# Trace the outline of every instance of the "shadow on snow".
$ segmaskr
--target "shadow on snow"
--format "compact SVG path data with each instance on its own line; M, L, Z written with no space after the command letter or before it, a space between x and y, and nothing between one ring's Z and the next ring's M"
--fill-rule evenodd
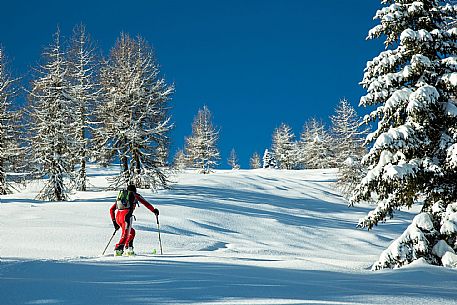
M270 299L281 304L281 300L304 301L309 304L345 302L345 304L355 304L375 302L384 296L394 296L397 304L417 298L430 299L438 299L446 303L453 303L457 296L456 288L457 280L455 271L432 267L418 269L414 268L385 272L374 272L352 273L326 271L286 269L216 263L178 262L169 257L159 257L155 260L146 258L129 260L120 259L114 262L82 261L21 261L0 263L0 272L2 299L2 305L19 304L86 304L111 305L119 302L139 305L153 304L223 302L231 299L249 301Z
M346 219L349 212L360 217L365 216L372 209L358 206L349 207L342 202L332 202L319 198L319 194L303 196L303 198L292 198L266 193L249 191L218 187L198 186L178 186L157 198L152 195L145 195L147 199L157 203L159 207L169 205L182 206L216 212L220 212L255 217L274 219L283 224L296 226L341 229L356 229L357 219ZM410 221L411 215L404 212L398 212L395 217L396 222L389 224L389 231L402 232ZM317 193L328 192L324 190ZM264 207L270 206L271 210Z

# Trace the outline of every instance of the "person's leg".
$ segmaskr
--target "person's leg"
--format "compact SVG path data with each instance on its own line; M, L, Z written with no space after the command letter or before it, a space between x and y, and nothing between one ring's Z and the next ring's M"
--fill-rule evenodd
M122 231L122 234L120 239L118 243L116 245L114 250L123 251L125 244L126 246L126 241L129 235L129 230L130 228L128 224L125 220L126 217L125 217L128 212L128 210L119 210L116 216L116 221L119 225Z
M135 235L136 232L135 231L133 228L133 217L130 213L130 215L126 215L126 222L129 228L128 232L129 232L125 242L125 248L127 252L128 255L133 255L134 253L133 246L133 242Z
M130 233L125 243L128 247L132 247L133 249L133 243L135 236L136 232L132 227L130 230Z

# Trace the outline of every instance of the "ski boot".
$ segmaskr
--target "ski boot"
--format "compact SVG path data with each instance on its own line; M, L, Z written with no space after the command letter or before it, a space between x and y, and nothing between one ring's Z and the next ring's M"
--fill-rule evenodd
M117 246L114 251L114 256L122 256L124 252L124 246L122 245L118 246Z
M129 247L125 249L125 255L130 256L134 256L135 254L133 247Z

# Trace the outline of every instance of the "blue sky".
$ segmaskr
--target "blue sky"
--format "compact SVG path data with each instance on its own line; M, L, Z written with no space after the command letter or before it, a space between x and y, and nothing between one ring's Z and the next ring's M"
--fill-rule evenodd
M119 1L43 1L10 1L1 4L3 13L0 19L0 43L5 49L11 64L10 68L16 75L25 76L39 60L42 49L48 45L58 24L64 36L69 36L74 25L83 22L103 53L107 54L121 31L134 35L140 34L154 46L165 80L175 83L176 89L171 112L175 126L172 136L172 155L183 145L185 136L190 134L193 117L204 104L213 112L214 123L220 128L221 167L227 168L226 159L232 147L237 151L242 167L247 168L250 157L255 150L260 154L271 145L272 131L283 122L289 124L298 137L304 124L311 116L328 120L340 98L347 98L355 107L364 91L358 84L362 77L365 64L383 49L382 41L365 41L366 33L376 23L371 19L381 4L376 0L326 1L284 0L280 1L264 0L202 1L166 0Z

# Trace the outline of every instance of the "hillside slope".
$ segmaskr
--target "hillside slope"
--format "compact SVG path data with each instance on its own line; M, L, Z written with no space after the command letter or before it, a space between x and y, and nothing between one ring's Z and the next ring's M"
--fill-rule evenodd
M380 253L409 224L412 214L403 212L394 220L369 232L354 228L358 219L369 210L368 206L349 207L333 188L335 172L331 170L282 171L262 170L220 171L210 175L199 175L192 172L181 173L176 176L173 189L157 193L143 192L144 197L160 210L161 233L164 255L152 255L153 248L159 251L157 231L154 215L143 207L137 208L135 227L137 231L135 242L136 257L116 257L100 255L113 231L108 211L117 193L105 191L107 177L111 176L113 171L93 168L91 172L91 191L75 193L71 202L59 203L44 203L33 199L39 189L38 182L20 193L1 197L0 290L3 296L2 304L110 304L121 302L132 304L404 304L412 303L453 304L457 296L455 289L457 280L455 271L425 265L418 263L401 270L374 272L367 270Z

